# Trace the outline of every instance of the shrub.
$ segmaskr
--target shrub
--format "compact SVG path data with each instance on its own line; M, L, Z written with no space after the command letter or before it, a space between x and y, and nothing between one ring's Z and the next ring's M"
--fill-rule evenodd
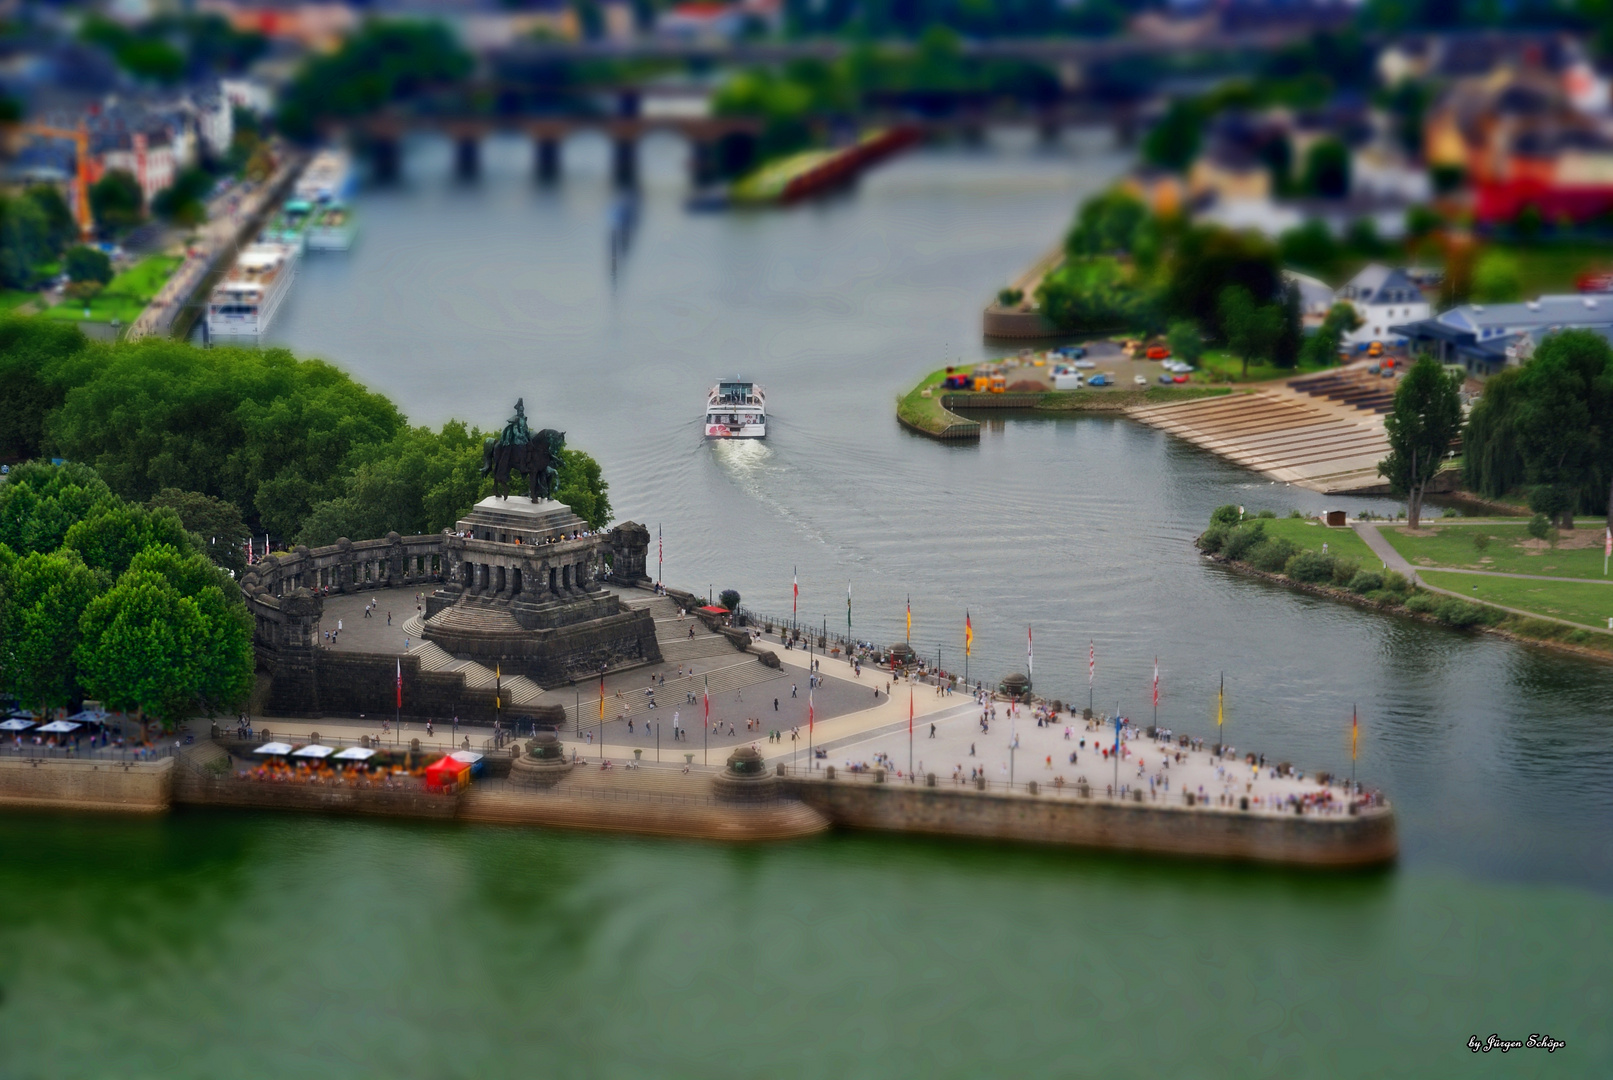
M1305 520L1305 515L1297 509L1293 509L1288 515L1288 519L1301 520Z
M81 245L73 248L66 252L63 262L70 280L75 283L95 282L105 286L113 279L113 268L109 257L99 249Z
M1294 580L1307 583L1323 583L1332 580L1336 561L1333 555L1307 550L1300 552L1289 559L1284 569L1285 574Z
M1465 628L1485 621L1485 611L1478 606L1456 598L1447 597L1437 602L1433 612L1436 618L1454 627Z
M1237 526L1241 521L1241 509L1235 505L1228 504L1219 507L1211 513L1211 524L1220 524L1228 526Z
M1403 593L1411 592L1412 583L1403 575L1396 571L1387 571L1383 577L1383 587L1394 592Z
M1347 587L1361 569L1360 565L1357 560L1339 557L1335 559L1332 581L1335 585Z
M1472 543L1475 548L1481 555L1486 552L1489 546L1491 537L1485 533L1480 531L1474 533L1472 537Z
M1573 630L1566 635L1563 640L1572 644L1586 644L1593 640L1592 636L1587 630Z
M1299 553L1299 548L1293 542L1280 538L1267 538L1256 545L1247 552L1246 561L1261 570L1273 573L1281 572L1292 557Z
M1402 595L1386 589L1371 590L1364 594L1366 599L1373 603L1383 607L1397 607L1401 606L1403 599Z
M1256 516L1261 519L1275 519L1277 515L1272 509L1262 509Z
M1250 550L1265 539L1264 524L1258 520L1231 530L1226 537L1221 547L1221 553L1229 559L1238 560L1245 559Z
M736 590L730 589L724 589L719 596L719 604L727 609L731 612L737 611L741 599L740 595Z
M1005 288L999 291L998 296L999 303L1005 307L1010 307L1018 305L1024 298L1023 290L1016 288Z
M1406 599L1405 606L1408 611L1420 614L1432 614L1437 604L1435 599L1430 593L1418 592Z
M1364 594L1385 589L1384 577L1381 573L1365 570L1356 573L1349 582L1347 587L1353 592Z
M1528 536L1538 540L1546 540L1551 530L1551 522L1544 513L1537 513L1530 520L1527 526Z
M1199 537L1197 544L1200 549L1208 553L1215 553L1220 551L1231 529L1228 525L1221 523L1214 523Z

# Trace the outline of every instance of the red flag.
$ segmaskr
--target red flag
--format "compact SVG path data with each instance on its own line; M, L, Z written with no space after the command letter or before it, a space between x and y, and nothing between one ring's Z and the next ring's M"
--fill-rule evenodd
M602 722L605 714L605 679L603 673L600 678L599 697L599 717Z
M1091 688L1095 673L1095 643L1089 639L1089 689Z
M1153 676L1153 704L1156 710L1159 702L1159 672L1157 656L1156 657Z
M396 695L397 707L401 710L402 698L401 662L401 658L397 662L396 685Z
M1033 653L1032 648L1033 642L1032 631L1030 627L1027 628L1027 676L1033 675Z
M703 692L704 706L704 715L706 724L709 728L709 679Z
M792 569L792 618L797 614L799 589L798 582L798 570Z

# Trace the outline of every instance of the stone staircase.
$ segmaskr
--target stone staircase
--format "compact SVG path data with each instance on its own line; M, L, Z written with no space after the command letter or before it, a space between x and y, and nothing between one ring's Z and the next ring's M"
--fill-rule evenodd
M528 706L536 702L544 693L543 689L523 675L506 676L500 680L496 671L474 661L459 659L432 642L423 640L410 648L409 654L418 658L423 670L461 673L467 687L487 689L499 684L508 696L512 707ZM416 641L424 631L423 622L417 614L404 621L404 632Z

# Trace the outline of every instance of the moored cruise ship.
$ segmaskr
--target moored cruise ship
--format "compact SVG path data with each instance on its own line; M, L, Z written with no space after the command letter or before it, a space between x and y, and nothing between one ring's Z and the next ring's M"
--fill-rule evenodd
M206 327L209 337L258 336L266 333L276 312L288 293L295 276L297 257L297 247L276 243L258 243L245 248L225 277L211 290L206 317Z
M736 379L720 381L709 391L705 422L705 435L709 438L762 438L766 436L766 416L765 391L760 385Z
M352 246L356 233L356 225L351 208L346 204L333 202L316 210L307 231L307 247L311 250L346 251Z
M350 198L354 184L354 176L351 157L344 149L327 149L319 152L307 165L295 183L294 192L295 197L318 203L344 202Z

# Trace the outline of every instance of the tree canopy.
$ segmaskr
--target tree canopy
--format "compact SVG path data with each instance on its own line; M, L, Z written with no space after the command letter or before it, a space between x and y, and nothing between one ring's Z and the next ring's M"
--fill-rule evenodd
M474 63L447 28L435 23L372 20L333 53L311 55L281 95L277 120L280 131L294 139L314 138L323 122L373 114L388 105L461 80L471 72Z
M1378 466L1378 473L1388 480L1394 492L1408 499L1408 526L1418 528L1424 492L1444 461L1445 456L1460 430L1461 412L1457 380L1433 357L1424 354L1399 381L1391 411L1385 418L1384 425L1390 448L1389 454Z

